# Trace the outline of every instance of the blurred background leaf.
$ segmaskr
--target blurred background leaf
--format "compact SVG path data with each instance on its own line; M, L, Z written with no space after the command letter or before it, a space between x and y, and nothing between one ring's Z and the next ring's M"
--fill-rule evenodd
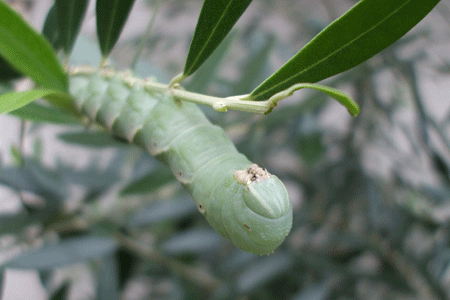
M55 51L61 50L63 46L63 42L58 24L58 16L57 9L55 4L54 3L48 12L44 23L44 24L42 32L49 42L53 47Z
M70 132L61 134L57 137L67 143L74 144L87 147L102 148L114 147L121 146L128 146L128 143L117 138L111 137L108 133L104 132L90 132L87 131L83 132Z
M86 12L89 1L87 0L55 0L55 6L58 24L58 31L57 40L52 43L53 46L59 39L66 56L68 56L71 52L76 39L77 39L80 28ZM53 36L50 42L51 42L55 39ZM50 10L49 14L52 12Z
M88 236L86 237L74 238L61 241L61 242L54 245L47 245L39 249L34 250L22 254L14 260L7 263L7 266L11 268L20 268L46 270L71 264L101 257L110 254L115 251L117 246L114 240L103 237L95 236Z
M160 166L160 167L143 177L127 185L121 192L122 195L139 194L145 194L150 193L163 186L170 182L174 182L175 178L171 171L165 166Z
M72 115L51 106L40 104L36 102L32 102L32 103L10 112L10 115L13 115L17 117L35 122L48 123L60 124L69 125L79 125L82 123Z
M2 57L0 57L0 81L5 81L17 79L21 77L22 77L21 73L19 72L15 69Z
M120 299L118 283L118 269L116 257L112 254L108 254L106 255L102 255L101 259L97 261L98 273L97 278L97 295L96 299L104 300L113 299Z

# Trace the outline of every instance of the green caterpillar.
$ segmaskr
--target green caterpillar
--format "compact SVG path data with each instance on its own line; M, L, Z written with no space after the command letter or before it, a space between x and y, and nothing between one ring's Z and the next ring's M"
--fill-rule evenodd
M74 98L77 109L92 120L106 127L110 132L127 140L147 150L151 154L169 166L176 177L190 193L193 197L199 210L213 227L217 231L224 237L230 240L240 249L260 255L272 253L282 242L288 234L292 225L292 208L286 189L279 179L265 170L250 162L244 155L240 154L221 128L211 124L198 107L194 104L175 100L168 92L154 93L147 90L142 80L128 81L122 76L107 76L103 73L83 74L81 72L70 77L70 93Z

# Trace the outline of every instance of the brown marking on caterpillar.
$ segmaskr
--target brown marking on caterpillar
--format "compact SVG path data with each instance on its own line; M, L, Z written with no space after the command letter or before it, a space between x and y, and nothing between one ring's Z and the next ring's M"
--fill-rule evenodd
M173 98L176 105L180 107L183 105L183 101L181 101L181 100L174 97L175 98Z
M174 172L174 174L176 178L180 183L184 185L188 185L191 184L191 181L187 179L182 177L182 171L177 171L179 172Z
M183 105L183 101L182 101L174 95L173 90L176 89L182 90L183 89L179 83L175 83L170 89L170 95L171 93L173 100L174 98L174 102L179 106L182 106Z
M206 210L206 209L202 204L198 204L198 207L197 207L200 213L205 214Z
M243 224L245 228L246 227L249 231L252 231L250 227L246 224L245 223Z
M267 172L267 170L260 167L256 164L252 164L248 169L244 170L236 170L233 176L238 183L240 184L247 185L250 183L254 182L258 182L266 180L271 176L271 174Z

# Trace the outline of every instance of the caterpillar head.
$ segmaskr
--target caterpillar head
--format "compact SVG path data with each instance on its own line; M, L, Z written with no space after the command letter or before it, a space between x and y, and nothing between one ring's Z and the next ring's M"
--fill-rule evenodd
M268 254L273 252L275 248L281 244L290 231L292 224L292 207L286 190L282 182L275 176L270 174L265 170L254 164L247 169L237 171L233 174L237 184L241 185L242 197L242 201L237 200L234 204L234 213L236 218L237 224L225 224L231 240L241 249L247 251L257 254Z

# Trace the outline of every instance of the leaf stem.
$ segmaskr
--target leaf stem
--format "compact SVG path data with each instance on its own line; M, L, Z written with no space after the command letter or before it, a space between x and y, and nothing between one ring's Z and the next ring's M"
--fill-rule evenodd
M333 98L346 107L351 116L355 116L359 114L360 110L359 106L351 99L351 97L339 90L326 86L318 84L308 83L299 83L295 84L288 88L271 96L268 101L272 102L275 107L277 102L292 95L296 91L300 89L307 88L318 90L328 95Z
M173 88L176 84L178 84L186 78L186 76L182 73L180 73L176 75L170 82L168 86L169 88Z

